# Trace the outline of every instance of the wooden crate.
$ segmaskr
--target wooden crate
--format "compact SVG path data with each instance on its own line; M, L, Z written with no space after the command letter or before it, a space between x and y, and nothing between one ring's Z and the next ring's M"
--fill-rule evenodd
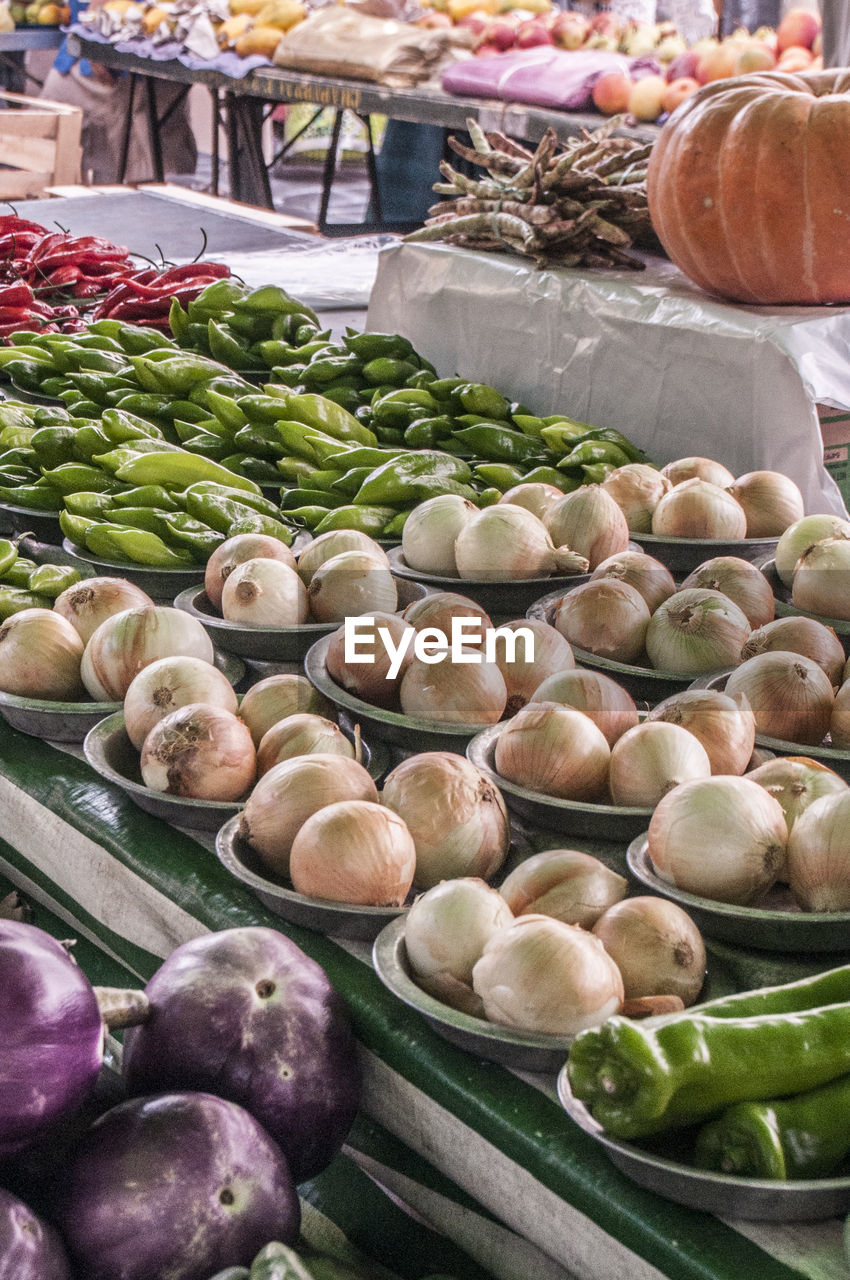
M43 195L46 187L55 184L79 183L81 172L81 144L82 111L78 107L0 90L0 200L12 200Z

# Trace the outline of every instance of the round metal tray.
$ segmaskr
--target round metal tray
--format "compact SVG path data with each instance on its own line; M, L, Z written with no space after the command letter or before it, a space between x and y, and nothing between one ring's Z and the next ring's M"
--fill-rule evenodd
M627 865L632 876L648 890L681 906L706 935L747 947L780 952L850 952L850 912L836 913L803 912L794 902L786 886L775 886L758 906L744 906L713 901L681 890L657 876L648 853L648 838L645 832L633 840L627 851ZM708 830L705 840L710 843L712 836Z
M422 720L374 706L352 695L337 685L327 672L326 659L331 637L324 637L311 647L304 660L304 670L314 687L333 703L376 736L403 749L421 751L450 751L463 754L470 739L487 726L454 724Z
M701 1170L634 1144L607 1135L585 1106L572 1095L565 1065L557 1079L558 1097L566 1112L575 1123L601 1145L613 1163L637 1184L679 1204L733 1219L770 1222L815 1221L845 1214L850 1210L850 1176L784 1182L741 1177Z
M509 581L494 581L435 575L412 569L406 564L400 545L387 551L392 573L398 578L422 583L433 590L457 592L471 599L487 612L502 617L520 617L547 587L560 586L562 594L571 587L589 580L590 574L579 574L568 576L547 575L540 577Z
M235 802L198 800L150 790L142 780L139 764L139 755L126 733L123 710L118 710L95 725L85 737L83 748L86 759L100 776L122 788L133 802L145 811L176 825L206 831L218 831L222 824L241 810L245 800ZM382 745L374 749L361 740L363 763L373 778L378 780L387 769L387 751Z
M122 701L101 702L88 699L74 702L64 702L34 699L0 692L0 714L14 728L28 735L55 742L82 742L91 729L106 718L121 710ZM213 663L235 687L245 676L245 665L237 657L216 651Z
M497 785L510 809L546 830L589 838L627 841L646 829L653 809L618 806L611 803L594 803L569 800L534 792L502 777L495 768L495 750L498 737L510 725L509 720L489 727L470 740L466 752L467 758Z
M238 836L239 818L237 814L227 821L216 837L216 853L223 866L236 878L254 890L261 901L275 914L291 923L326 934L364 941L372 941L389 921L404 913L405 907L375 907L351 905L314 898L297 893L288 882L270 880L266 869L250 845Z
M0 504L0 519L9 536L18 537L28 532L32 533L39 542L59 546L62 542L63 537L59 521L59 513L38 511L10 504Z
M108 561L92 556L65 537L61 545L73 564L86 567L89 571L101 575L123 578L145 591L154 601L172 603L176 594L197 583L199 573L203 570L197 565L189 565L185 568L158 568L130 563Z
M746 538L738 540L718 539L695 539L664 537L647 533L631 533L631 538L640 548L666 565L674 576L685 576L709 559L721 556L734 556L754 563L774 552L779 537L765 538Z
M846 653L850 656L850 620L832 618L828 616L811 613L794 606L791 593L777 574L774 561L771 557L759 566L773 589L776 617L799 616L815 620L833 629L844 647Z
M815 745L803 744L777 739L757 732L755 740L756 746L763 747L779 755L805 756L822 764L831 769L850 783L850 749L840 749L832 747L828 734L821 744ZM732 668L709 676L701 677L692 683L692 687L724 690Z
M292 627L253 626L227 621L211 607L203 585L196 583L182 592L174 599L174 605L199 620L217 645L248 659L276 662L301 662L310 648L317 640L338 630L341 624L337 622L327 623L310 622ZM428 589L414 582L399 582L397 586L399 610L428 594Z

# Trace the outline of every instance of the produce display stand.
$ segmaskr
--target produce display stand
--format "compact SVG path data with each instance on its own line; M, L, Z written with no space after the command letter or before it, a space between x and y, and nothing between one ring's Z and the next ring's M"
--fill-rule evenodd
M8 80L8 88L24 93L27 83L41 87L41 82L26 70L24 61L26 53L32 51L58 49L62 44L64 36L61 30L54 26L19 28L13 31L0 33L0 68L4 69Z
M309 104L335 110L336 118L324 172L318 227L324 234L349 234L355 227L328 223L327 214L344 111L351 111L365 123L371 141L370 116L376 114L403 121L433 125L463 131L468 117L476 118L484 128L502 130L514 137L536 142L550 126L561 139L599 127L602 118L596 114L567 113L528 105L449 95L433 85L400 90L356 80L303 74L265 66L237 80L214 70L191 70L176 60L158 62L71 34L68 45L75 54L129 72L146 95L155 181L163 181L159 134L166 121L158 119L153 91L154 79L164 79L187 87L200 83L209 90L213 106L213 191L218 192L218 128L225 121L231 158L230 191L234 199L273 208L267 167L260 144L260 132L267 111L280 103ZM367 156L374 220L356 226L357 230L406 229L382 221L372 147ZM654 137L658 129L652 124L622 131L642 140ZM118 175L125 173L129 133L126 139Z
M743 1276L767 1280L847 1280L839 1220L786 1226L727 1222L677 1206L633 1185L610 1164L602 1151L567 1118L554 1097L554 1077L520 1077L447 1044L379 984L363 944L343 944L280 921L228 875L205 843L136 809L119 789L102 781L86 763L64 750L23 736L0 721L0 872L142 979L177 945L205 931L256 923L279 927L324 966L352 1009L365 1067L364 1112L493 1214L506 1229L484 1226L477 1243L490 1241L493 1273L511 1280L603 1280L627 1275L637 1280L739 1280ZM722 967L741 988L788 979L824 968L824 956L779 956L712 944L709 964ZM623 847L577 842L622 869ZM517 1251L523 1239L541 1252L534 1263ZM395 1176L405 1179L403 1161Z

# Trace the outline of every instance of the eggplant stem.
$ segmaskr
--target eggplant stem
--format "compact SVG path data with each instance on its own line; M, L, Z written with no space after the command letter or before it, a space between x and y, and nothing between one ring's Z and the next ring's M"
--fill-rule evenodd
M120 1029L140 1025L147 1021L151 1013L150 1002L142 989L127 989L95 986L94 990L103 1020L109 1030Z

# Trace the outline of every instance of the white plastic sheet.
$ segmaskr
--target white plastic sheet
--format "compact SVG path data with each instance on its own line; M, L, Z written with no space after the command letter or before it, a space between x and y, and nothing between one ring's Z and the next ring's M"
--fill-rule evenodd
M470 252L436 244L399 244L382 250L368 314L369 329L401 332L446 376L458 374L495 385L540 414L563 412L595 425L621 429L659 463L694 454L716 457L738 475L754 469L776 469L792 477L802 490L808 512L847 513L837 486L825 468L816 404L850 410L850 308L759 308L730 305L708 297L665 260L648 256L646 271L539 270L513 255Z
M303 243L287 242L284 248L227 254L227 260L233 272L254 287L278 279L292 295L318 311L350 308L367 307L376 276L379 252L384 245L398 242L398 238L387 234L369 236L345 237L330 240L305 237Z

